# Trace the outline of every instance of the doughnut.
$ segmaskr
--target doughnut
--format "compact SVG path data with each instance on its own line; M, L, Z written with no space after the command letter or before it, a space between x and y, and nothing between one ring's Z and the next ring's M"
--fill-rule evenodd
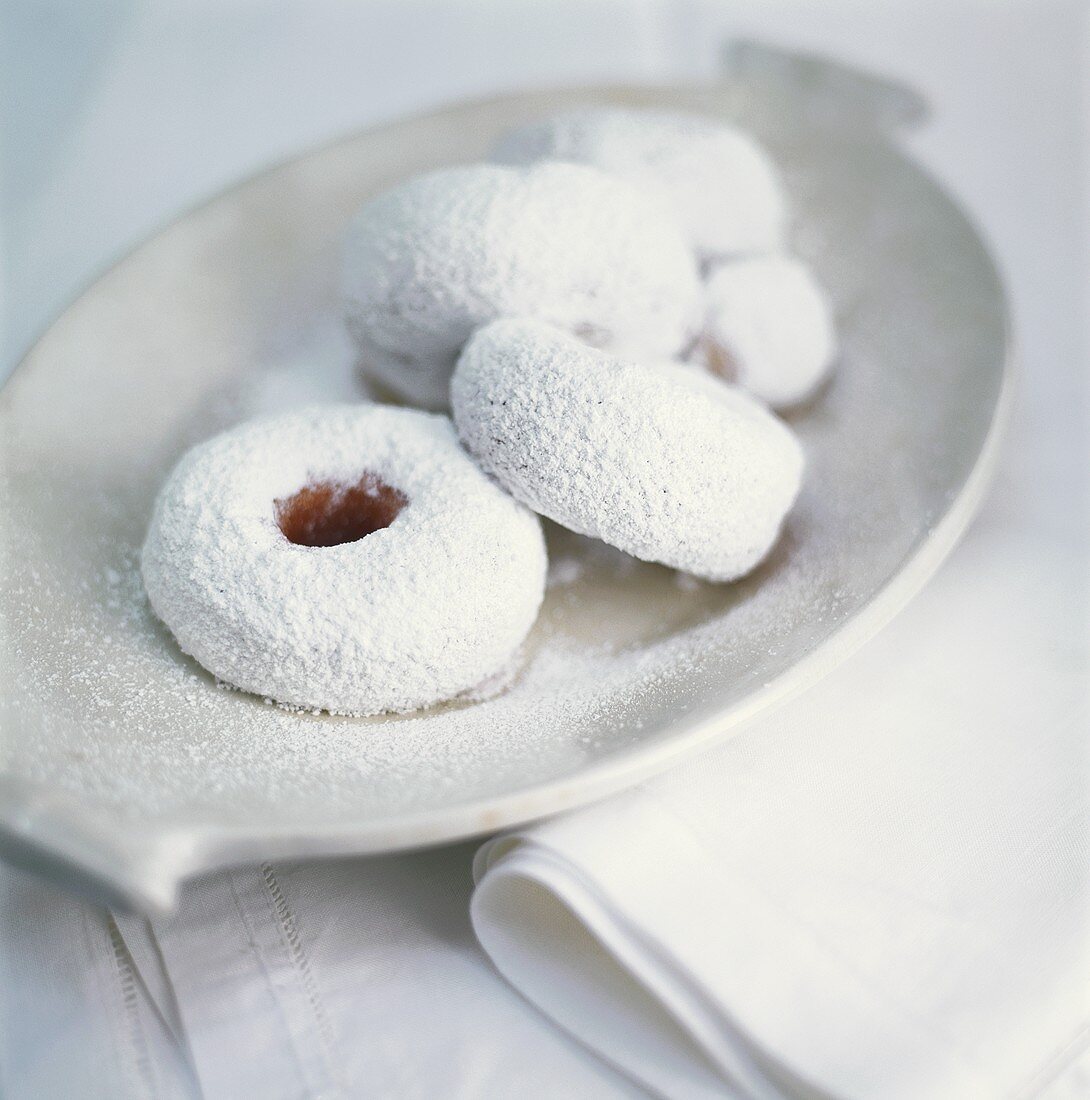
M508 132L493 149L493 158L501 163L524 164L550 159L594 165L656 192L670 203L688 233L692 245L703 261L780 248L785 237L786 203L776 168L762 147L747 134L731 126L698 115L652 110L593 108L565 112Z
M734 579L752 569L768 552L799 489L803 463L801 449L790 430L755 400L694 367L633 361L590 348L555 327L529 319L503 319L478 331L466 346L451 382L452 409L459 435L478 463L518 500L569 529L598 538L638 558L659 562L716 582Z
M811 396L824 379L836 355L836 338L830 306L823 291L803 262L781 255L730 261L713 272L706 286L707 311L705 329L696 346L695 358L719 376L736 383L775 409L794 406Z
M404 399L429 408L448 408L449 378L461 347L476 327L505 315L528 315L551 321L596 346L632 346L653 355L673 356L696 335L700 316L700 287L694 257L671 213L647 193L594 168L561 163L520 167L480 164L441 170L415 178L367 202L354 218L343 250L342 287L347 325L360 351L360 369Z
M543 597L546 557L539 520L490 481L460 448L449 418L376 404L316 407L241 425L194 448L181 459L158 496L140 561L150 605L184 650L221 681L290 706L357 715L410 710L453 697L505 667L531 627Z

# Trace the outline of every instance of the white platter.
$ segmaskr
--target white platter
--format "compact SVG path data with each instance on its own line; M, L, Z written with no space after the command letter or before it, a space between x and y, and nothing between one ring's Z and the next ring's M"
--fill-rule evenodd
M470 104L374 130L277 167L182 218L103 276L53 325L0 394L0 848L7 857L115 902L167 909L182 878L224 864L267 858L375 852L462 838L572 807L628 785L739 729L747 719L817 679L889 619L936 567L964 528L983 492L1008 394L1009 338L1004 294L987 251L955 204L884 135L881 112L909 99L857 100L852 86L815 87L806 69L756 73L743 66L733 81L702 88L602 88L523 95ZM810 407L792 417L809 454L806 490L771 561L750 579L729 587L681 584L676 576L552 531L555 582L516 679L491 700L453 704L416 715L365 720L293 714L215 685L149 616L135 562L156 488L184 447L250 411L296 401L304 365L315 364L313 391L350 384L350 356L337 324L334 289L336 243L348 216L363 197L421 168L476 159L504 127L578 101L653 104L731 115L761 132L785 170L798 217L795 246L817 269L835 299L845 351L834 380Z

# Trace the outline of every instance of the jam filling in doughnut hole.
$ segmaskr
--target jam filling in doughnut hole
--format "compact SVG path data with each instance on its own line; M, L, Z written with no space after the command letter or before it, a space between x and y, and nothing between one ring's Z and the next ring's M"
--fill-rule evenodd
M276 520L283 535L293 544L310 547L331 547L358 541L379 530L389 527L409 501L406 495L370 472L365 472L357 483L348 485L324 481L307 484L292 495L274 500Z

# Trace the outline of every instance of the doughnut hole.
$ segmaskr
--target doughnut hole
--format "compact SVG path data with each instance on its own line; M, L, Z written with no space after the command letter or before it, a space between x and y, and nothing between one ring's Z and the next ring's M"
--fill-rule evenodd
M293 544L311 547L330 547L358 541L379 530L389 527L409 501L405 494L381 480L377 475L366 471L357 483L348 485L325 481L307 484L292 495L274 500L276 520L283 535Z

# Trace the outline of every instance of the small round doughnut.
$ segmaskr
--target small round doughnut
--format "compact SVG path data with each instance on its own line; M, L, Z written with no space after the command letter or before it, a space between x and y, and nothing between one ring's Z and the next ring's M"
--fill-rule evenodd
M548 159L590 164L655 191L670 203L687 230L693 246L703 261L780 248L786 231L786 202L776 169L764 149L747 134L731 126L697 115L651 110L596 108L565 112L509 132L495 147L492 158L503 163L523 164Z
M360 368L404 398L433 409L449 406L449 377L461 347L476 327L504 315L526 315L548 320L598 346L631 346L670 357L692 339L699 326L701 293L695 260L672 214L646 192L592 167L550 163L521 168L479 163L418 176L364 204L352 224L344 250L342 287L348 326L361 352Z
M788 408L809 398L825 378L838 351L831 309L826 295L804 263L781 255L730 261L713 272L706 286L707 311L705 329L697 344L695 358L719 376L736 383L774 408Z
M182 458L159 495L142 553L142 572L150 604L183 649L214 675L235 686L292 706L361 715L418 708L452 697L503 668L529 631L543 597L546 557L539 520L492 484L461 449L448 418L373 404L317 407L244 424L196 447Z
M517 499L567 528L598 538L644 560L660 562L711 580L731 580L753 568L768 552L799 489L803 462L801 450L791 431L755 400L694 367L629 361L588 347L552 326L527 319L507 319L482 328L465 347L452 381L452 408L461 439L482 467Z

